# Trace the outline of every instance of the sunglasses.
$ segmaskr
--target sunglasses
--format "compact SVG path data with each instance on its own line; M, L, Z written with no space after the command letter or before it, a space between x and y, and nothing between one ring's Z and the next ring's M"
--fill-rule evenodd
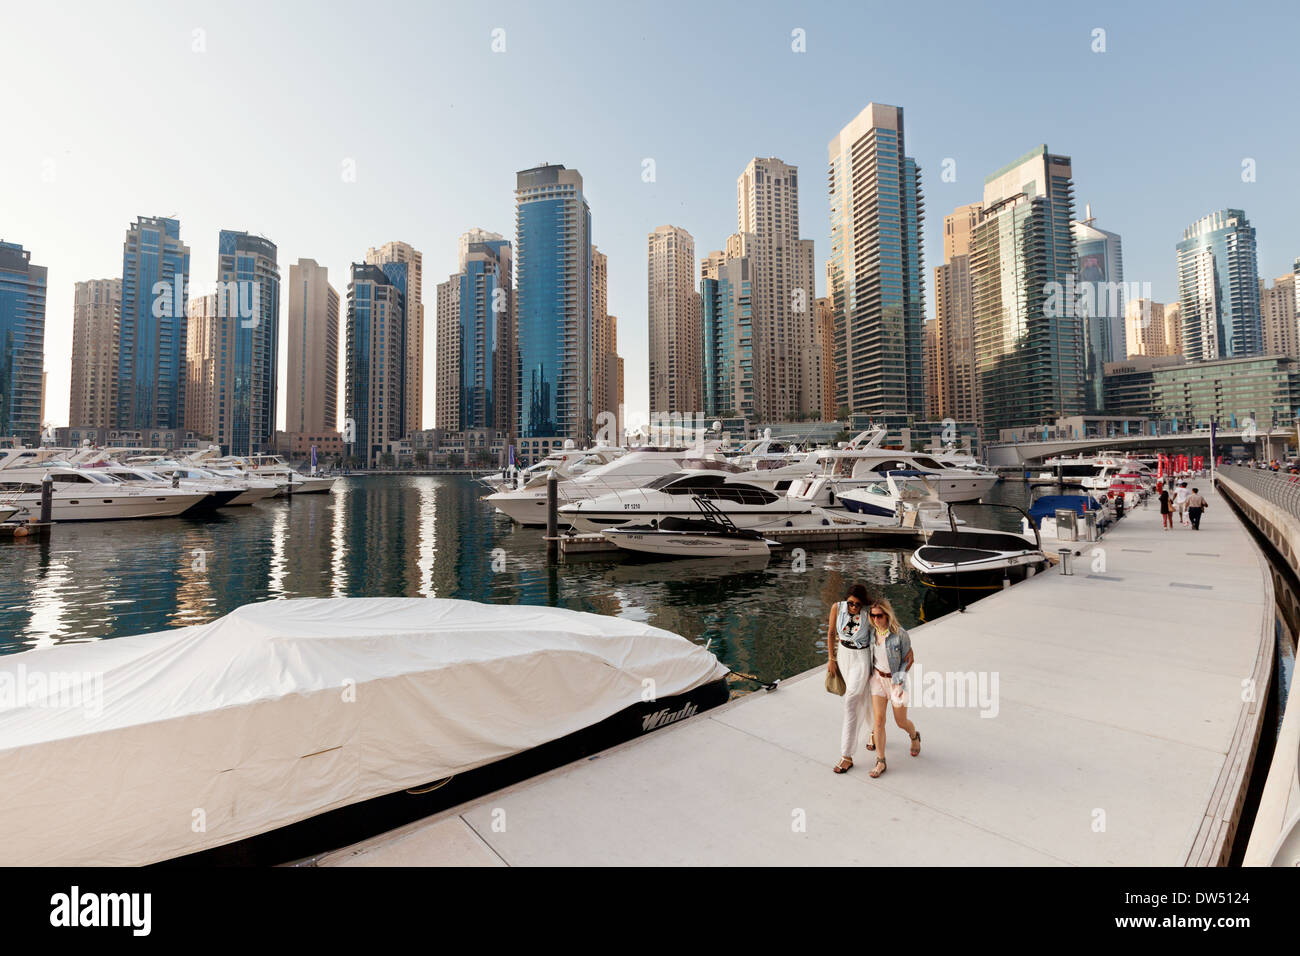
M874 618L879 618L883 619L887 617L886 613L873 611L869 613L869 617Z
M859 601L852 600L847 601L847 606L851 608L860 608L862 605Z

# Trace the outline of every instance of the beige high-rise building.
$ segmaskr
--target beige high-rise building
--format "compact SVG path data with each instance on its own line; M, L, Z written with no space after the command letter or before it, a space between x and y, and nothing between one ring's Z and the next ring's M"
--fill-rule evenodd
M216 430L217 361L222 327L225 321L219 314L218 295L214 293L204 296L190 298L187 305L186 383L184 418L186 428L208 439L217 439Z
M1300 359L1300 330L1297 325L1297 288L1295 274L1287 274L1277 278L1271 287L1266 287L1263 279L1259 280L1260 298L1264 355L1283 354Z
M822 386L818 373L821 364L815 331L814 308L815 292L813 240L799 238L798 168L775 158L753 158L737 180L738 233L727 240L727 257L750 259L753 332L754 414L763 421L787 421L821 412Z
M607 257L592 244L591 250L592 264L591 272L592 292L591 332L591 380L593 416L599 416L601 412L610 411L617 415L617 407L611 408L607 405L610 385L607 377L605 357L611 350L609 346L610 330L610 317L608 313L608 268Z
M678 226L665 225L657 228L647 236L650 410L652 414L693 414L702 410L702 338L699 296L694 287L695 260L693 236Z
M450 431L460 431L460 369L459 274L436 286L436 354L434 427Z
M121 299L121 279L78 281L75 286L69 424L75 427L108 428L116 425L117 385L116 371Z
M407 287L405 294L407 305L407 328L404 375L405 387L405 422L408 435L422 429L423 391L424 310L422 296L422 254L407 243L399 241L393 241L367 251L365 264L381 265L390 262L406 263L408 267Z
M606 315L605 331L606 347L602 360L604 389L603 408L616 415L625 403L624 383L624 359L617 354L617 317L610 315Z
M938 322L934 319L925 321L923 345L923 375L925 391L925 416L930 421L937 421L942 417L939 408L939 378L940 370L936 336Z
M961 422L978 422L980 418L980 396L975 370L973 307L970 267L971 236L980 219L982 205L978 203L958 207L944 219L945 263L934 270L936 307L934 355L935 369L932 381L935 398L931 411L935 420L948 418Z
M1179 303L1161 303L1146 299L1135 299L1125 303L1125 333L1128 356L1164 357L1181 355L1181 328Z
M982 203L974 203L957 207L952 214L945 216L944 223L944 257L946 262L950 262L957 256L966 256L970 254L972 232L980 219Z
M301 258L289 269L287 331L286 432L314 435L338 430L338 385L340 310L341 300L338 292L328 282L328 268L319 265L315 260Z
M815 334L820 356L821 396L821 420L826 421L833 421L838 417L835 399L834 352L835 336L835 317L833 303L829 297L816 298L815 309Z

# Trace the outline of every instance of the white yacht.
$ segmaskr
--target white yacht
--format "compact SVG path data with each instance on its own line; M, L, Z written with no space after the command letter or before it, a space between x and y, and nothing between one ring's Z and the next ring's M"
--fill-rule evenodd
M640 488L657 479L687 467L689 462L710 461L722 465L727 464L717 452L717 442L707 442L700 446L660 447L643 447L631 450L609 462L576 476L558 481L557 496L560 505L620 491ZM547 479L549 472L535 473L522 487L499 491L483 499L522 526L544 526L546 521Z
M668 517L687 518L699 516L696 498L707 500L738 528L777 528L816 521L822 510L811 503L773 490L761 481L750 480L760 472L742 469L728 462L696 462L708 466L687 468L663 475L643 487L631 488L570 502L559 508L559 518L579 532L593 532L629 524L656 525Z
M235 469L231 469L225 473L176 460L159 458L149 458L141 460L131 459L126 464L130 466L139 466L169 482L175 477L183 487L201 487L209 483L220 489L235 490L235 495L224 503L223 507L246 506L276 495L280 489L273 481L244 474Z
M512 469L482 477L478 479L494 492L522 489L539 475L544 477L549 471L554 471L561 480L582 475L610 462L628 452L627 447L600 445L591 448L578 450L570 439L563 450L553 452L540 462L523 469Z
M39 516L43 481L47 473L52 479L52 520L56 522L106 520L176 516L204 509L209 492L169 487L132 487L97 469L79 469L56 464L24 468L6 468L0 471L0 495L25 509L33 516Z

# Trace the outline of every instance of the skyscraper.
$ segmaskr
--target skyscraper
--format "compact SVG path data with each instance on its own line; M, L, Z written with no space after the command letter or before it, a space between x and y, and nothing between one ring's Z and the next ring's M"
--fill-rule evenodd
M286 432L308 434L335 431L338 427L338 391L337 384L339 353L340 295L328 282L328 270L312 259L299 259L289 270L287 325L287 367Z
M1266 287L1262 279L1259 283L1259 293L1261 308L1262 334L1262 350L1265 355L1281 354L1300 359L1300 329L1297 322L1297 298L1296 277L1293 272L1277 278L1271 287Z
M727 255L733 258L748 257L750 266L753 345L754 414L765 421L786 421L820 412L821 384L816 375L820 364L816 343L814 313L815 288L813 240L799 239L798 168L779 159L755 157L737 180L738 233L728 239Z
M37 446L41 436L43 353L47 285L47 268L31 264L31 253L18 244L0 240L0 436L14 436L26 445Z
M652 413L691 415L703 409L702 398L703 375L700 360L702 337L699 296L695 289L695 263L694 240L690 233L678 226L659 226L647 236L650 408Z
M980 398L975 364L973 303L971 287L970 260L971 238L983 207L977 203L959 207L944 219L945 263L934 269L936 307L935 348L936 371L934 384L938 393L934 417L973 422L980 421Z
M598 416L601 411L612 411L616 416L618 409L607 406L610 384L607 379L605 357L609 351L610 319L608 312L608 258L593 245L591 250L592 260L591 374L591 388L593 408L593 416Z
M1126 301L1126 332L1125 341L1129 356L1167 357L1180 354L1180 339L1169 334L1177 331L1177 317L1178 307L1176 303L1166 304L1140 298Z
M1085 219L1070 223L1076 247L1077 265L1075 276L1076 306L1083 324L1085 399L1090 410L1099 412L1104 406L1104 364L1125 358L1125 293L1121 237L1115 233L1096 228L1090 206L1085 206Z
M186 386L185 427L203 438L212 439L216 437L217 381L218 354L221 348L224 324L220 317L219 296L213 293L188 299L187 308Z
M592 274L591 212L583 194L582 176L577 171L553 164L517 172L516 207L517 328L520 370L520 423L519 438L560 437L586 443L592 434L591 354Z
M406 242L391 241L378 248L369 248L365 260L367 264L383 266L389 263L404 263L407 267L404 294L407 313L405 317L406 335L406 354L402 378L404 435L422 429L423 390L424 310L422 295L422 254Z
M222 230L219 235L217 275L217 320L221 328L220 343L215 354L215 405L212 416L215 439L228 454L245 455L271 450L276 427L280 289L277 248L270 240L239 231Z
M927 421L938 421L941 417L939 409L940 393L939 382L940 366L937 351L937 320L931 319L924 322L923 343L923 377L925 389L925 403L924 414Z
M116 421L116 383L118 331L121 296L121 279L79 281L75 285L69 425L93 428L112 428Z
M1185 230L1183 240L1177 244L1179 295L1183 325L1184 353L1190 361L1260 355L1262 344L1255 232L1241 209L1223 209L1202 218Z
M820 377L821 387L820 416L823 421L835 421L837 414L834 355L835 341L835 315L833 303L828 295L815 300L815 335L820 357Z
M179 238L180 223L175 219L142 217L128 227L124 244L117 374L117 427L122 428L182 428L185 409L185 351L187 344L186 327L190 249Z
M854 413L924 415L923 350L924 298L920 231L924 216L919 169L905 151L903 108L870 103L829 144L831 250L828 272L828 292L836 311L836 348L837 402Z
M460 431L461 384L460 291L460 271L436 286L435 411L434 427L447 431Z
M389 262L382 266L353 262L348 292L345 357L344 441L349 456L373 464L383 452L386 443L406 436L403 382L407 369L407 339L405 292L407 285L407 263Z
M701 282L703 353L703 400L705 413L712 417L741 417L753 420L756 416L755 397L751 260L745 256L731 257L718 250L703 260Z
M983 211L971 239L971 278L976 364L981 393L983 429L986 439L997 440L999 429L1041 424L1084 412L1082 325L1066 291L1073 287L1076 257L1071 225L1074 215L1071 161L1068 157L1051 154L1041 145L985 179Z

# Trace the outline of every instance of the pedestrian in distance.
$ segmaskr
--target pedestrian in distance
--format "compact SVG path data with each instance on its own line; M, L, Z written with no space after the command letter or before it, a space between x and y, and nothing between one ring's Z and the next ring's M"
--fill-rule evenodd
M1176 488L1174 498L1174 505L1179 517L1180 524L1185 525L1189 523L1186 517L1186 503L1189 493L1186 481L1180 481Z
M844 601L834 603L830 610L827 635L828 657L828 679L838 675L844 680L844 710L842 730L841 761L832 769L837 773L844 773L853 766L853 755L862 726L867 720L867 704L870 649L863 639L867 636L866 609L871 600L865 587L859 584L851 587Z
M1204 512L1208 507L1208 502L1199 492L1199 488L1193 488L1191 494L1187 500L1187 508L1193 530L1199 530L1202 516Z
M1172 529L1172 512L1169 491L1162 487L1159 492L1160 512L1162 519L1162 529Z

